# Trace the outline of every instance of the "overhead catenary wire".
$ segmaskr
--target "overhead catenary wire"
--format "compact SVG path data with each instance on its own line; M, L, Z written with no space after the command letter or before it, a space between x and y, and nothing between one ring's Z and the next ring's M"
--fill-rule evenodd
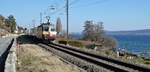
M73 8L84 8L84 7L96 5L102 3L109 1L110 0L93 0L95 1L91 0L94 2L90 2L86 3L88 2L81 4L83 5L73 6L74 5L82 1L80 0L74 0L69 3L69 7L70 9ZM65 13L65 11L66 5L64 5L61 7L56 7L56 5L50 5L52 6L48 6L48 8L44 11L43 15L53 16L54 15L58 13L62 14L61 15ZM60 0L56 2L59 2L64 3L62 2L66 0ZM58 5L60 3L53 3ZM48 12L48 11L52 11L53 12ZM54 8L55 6L55 10ZM69 0L69 1L70 1L71 0Z
M75 0L69 3L69 8L83 8L89 6L91 6L99 4L104 3L108 1L110 0L97 0L93 2L88 3L76 6L73 7L73 5L74 5L80 2L82 0ZM66 7L66 5L64 5L64 6L57 9L56 11L49 13L49 15L53 15L59 12L64 10Z
M92 6L96 5L107 2L108 1L110 0L95 0L97 1L87 3L85 4L80 5L72 7L70 8L82 8Z
M96 5L102 3L109 1L110 0L97 0L93 2L87 3L86 1L86 4L84 4L72 7L74 6L72 5L74 5L80 2L82 0L73 0L73 1L69 3L69 7L72 8L84 8L84 7ZM57 14L57 13L62 11L65 10L66 6L65 4L64 6L57 8L55 8L54 12L52 12L48 13L48 16L49 15L53 15ZM45 10L44 9L44 13L42 14L46 15L47 13L45 13L51 9L52 8L50 7L55 5L51 5L52 6L47 6L49 7ZM53 3L58 5L58 3L56 3L61 1L61 4L63 0L60 0L58 1L55 3ZM93 1L94 0L92 0L92 1ZM55 7L56 7L57 6L55 6Z
M49 15L53 15L65 9L66 7L66 5L64 5L64 6L56 9L56 11L49 13ZM81 0L75 0L70 3L69 2L69 6L73 5L79 2Z

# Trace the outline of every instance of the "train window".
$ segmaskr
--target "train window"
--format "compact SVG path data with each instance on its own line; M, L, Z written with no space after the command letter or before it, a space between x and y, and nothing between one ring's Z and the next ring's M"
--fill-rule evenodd
M48 27L44 27L44 31L48 31L50 29Z
M51 31L55 31L55 28L51 28Z

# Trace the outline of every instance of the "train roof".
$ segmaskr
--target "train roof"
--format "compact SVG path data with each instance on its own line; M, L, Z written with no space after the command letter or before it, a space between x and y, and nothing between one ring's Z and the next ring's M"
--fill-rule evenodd
M47 25L50 26L55 26L53 24L47 23L43 23L39 26L37 27L39 27Z

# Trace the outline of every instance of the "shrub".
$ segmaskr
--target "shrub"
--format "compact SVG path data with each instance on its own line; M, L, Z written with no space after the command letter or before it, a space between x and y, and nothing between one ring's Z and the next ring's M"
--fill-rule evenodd
M150 64L150 61L144 61L144 64Z
M144 60L142 56L138 56L134 58L136 59L135 60L139 62L143 62Z
M106 50L105 52L108 56L110 53L110 51Z
M116 39L112 37L104 37L104 41L103 46L106 47L107 47L114 50L118 45L118 43Z
M84 46L82 42L78 41L69 41L68 44L72 46L83 48Z
M125 55L131 55L129 56L133 55L133 53L128 51L124 52L127 54Z
M67 45L67 41L65 40L61 40L57 42L60 44L64 44Z

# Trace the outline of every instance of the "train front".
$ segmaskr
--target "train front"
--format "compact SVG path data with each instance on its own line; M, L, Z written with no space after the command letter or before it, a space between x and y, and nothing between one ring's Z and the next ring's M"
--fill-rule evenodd
M57 33L55 27L51 25L47 25L43 26L43 37L45 40L54 41L56 39L56 35Z

